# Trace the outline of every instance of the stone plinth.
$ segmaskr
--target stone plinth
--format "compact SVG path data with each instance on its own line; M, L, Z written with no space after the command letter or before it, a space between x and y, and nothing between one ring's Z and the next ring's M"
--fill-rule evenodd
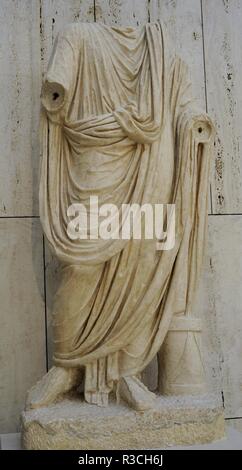
M87 404L74 397L45 408L23 412L21 417L22 429L22 441L24 449L71 449L76 450L138 449L161 448L177 445L191 445L197 443L206 443L221 439L225 436L223 409L213 396L204 395L199 397L157 397L155 409L143 412L135 412L123 404L112 404L105 408Z

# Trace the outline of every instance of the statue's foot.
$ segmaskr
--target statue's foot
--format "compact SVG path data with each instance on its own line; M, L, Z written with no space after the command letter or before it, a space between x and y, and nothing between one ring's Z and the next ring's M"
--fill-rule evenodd
M85 392L85 400L90 404L94 404L100 406L107 406L108 404L108 398L109 394L105 392Z
M50 405L50 404L55 402L60 396L74 388L78 386L80 382L81 376L80 370L75 368L66 368L53 366L46 375L31 388L27 394L26 403L26 409L33 409Z
M153 392L149 391L147 387L135 376L131 376L127 377L122 377L119 382L118 387L118 393L120 398L121 398L129 404L131 408L135 409L137 411L142 411L153 408L156 396Z

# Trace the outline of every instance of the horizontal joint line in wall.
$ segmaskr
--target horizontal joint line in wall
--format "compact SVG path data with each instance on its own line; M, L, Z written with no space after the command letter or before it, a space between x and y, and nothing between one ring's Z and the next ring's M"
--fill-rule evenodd
M226 417L225 420L233 420L242 419L242 415L241 417Z
M38 218L39 220L40 216L36 216L32 215L30 216L26 215L28 216L20 215L22 216L0 216L0 219L7 219L14 218L12 219L17 218L15 219L22 218Z
M208 216L242 216L242 213L216 213L218 214L214 213L213 214L209 213Z

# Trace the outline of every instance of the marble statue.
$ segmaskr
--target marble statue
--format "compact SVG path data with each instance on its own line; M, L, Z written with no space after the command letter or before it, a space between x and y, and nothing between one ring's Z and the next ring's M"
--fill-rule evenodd
M209 167L214 135L213 126L208 116L197 108L191 92L191 84L186 65L174 53L162 24L157 22L136 28L109 27L103 24L80 23L67 26L57 37L42 89L42 153L40 187L40 212L43 229L52 251L61 264L61 279L55 298L53 312L54 351L52 369L28 392L26 408L30 409L48 406L60 399L64 393L77 389L82 383L85 402L102 406L108 405L110 397L115 397L137 411L148 410L154 406L156 395L142 383L142 372L154 357L158 356L159 372L158 394L198 394L204 391L203 367L199 345L201 328L199 320L194 317L192 305L202 262L206 229ZM84 204L89 216L93 216L90 200L91 196L97 196L100 205L113 204L120 212L122 204L173 204L175 208L175 243L171 249L157 250L157 239L125 239L121 237L105 238L91 236L73 239L68 236L68 208L73 204Z

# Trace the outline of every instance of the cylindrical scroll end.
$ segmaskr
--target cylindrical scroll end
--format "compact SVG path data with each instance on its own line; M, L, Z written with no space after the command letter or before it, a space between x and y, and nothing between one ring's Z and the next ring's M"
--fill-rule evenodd
M43 86L41 96L41 100L43 105L47 111L52 112L56 112L60 110L64 104L65 102L65 91L64 87L60 84L55 82L50 82L46 81Z
M205 119L204 120L200 119L196 119L193 126L193 131L195 134L195 135L199 140L202 143L208 142L211 137L213 133L213 128L209 121Z

